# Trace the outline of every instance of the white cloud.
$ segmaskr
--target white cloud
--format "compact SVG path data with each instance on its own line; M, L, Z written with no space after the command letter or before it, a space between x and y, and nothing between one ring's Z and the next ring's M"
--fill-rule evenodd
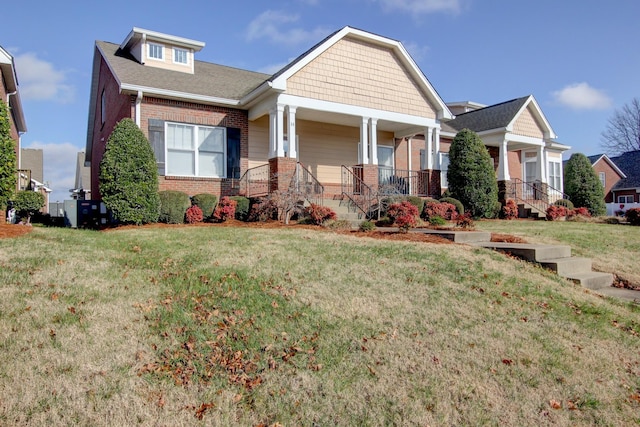
M425 58L430 49L428 46L419 44L414 42L403 42L403 45L409 53L414 60L414 61L418 62Z
M585 82L568 85L561 89L552 93L555 100L561 104L577 110L590 110L607 109L611 107L612 101L603 91L593 88Z
M25 53L15 57L16 69L18 75L20 87L20 93L23 100L54 100L60 103L67 103L72 102L75 96L75 88L66 83L66 72L54 68L53 64L38 58L34 53Z
M386 11L394 11L398 10L412 13L413 14L425 14L439 12L449 12L458 13L460 10L460 0L373 0L379 2Z
M44 180L53 191L50 197L50 201L60 201L71 198L68 190L73 188L75 184L75 180L77 153L83 150L70 143L44 143L35 141L22 148L43 149L43 176Z
M305 30L301 28L293 28L292 24L298 22L299 16L285 13L280 11L273 11L269 10L262 13L249 24L246 37L250 41L261 39L265 39L277 44L296 45L320 41L329 34L331 31L320 27L310 30Z
M292 62L295 58L290 59L292 60L286 62L280 63L270 64L260 68L257 71L267 74L271 74L272 75L274 74Z

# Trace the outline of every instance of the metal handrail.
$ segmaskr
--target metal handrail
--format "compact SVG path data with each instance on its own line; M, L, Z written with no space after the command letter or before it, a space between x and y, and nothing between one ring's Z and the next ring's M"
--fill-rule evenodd
M296 169L291 181L290 188L299 193L302 194L309 203L322 204L324 196L324 187L314 175L307 169L305 165L300 162L297 162Z
M247 169L240 179L240 193L247 197L253 197L267 195L271 186L272 177L270 175L270 169L269 164L266 164Z
M356 207L368 218L372 213L372 209L376 203L378 194L357 175L353 169L358 169L361 171L360 175L362 175L362 167L354 166L352 169L342 164L341 183L341 193L348 198L352 204Z
M509 197L525 205L541 211L545 213L548 208L558 199L569 199L568 195L554 188L547 184L540 181L536 181L532 183L524 181L518 178L512 178L511 187L509 193Z

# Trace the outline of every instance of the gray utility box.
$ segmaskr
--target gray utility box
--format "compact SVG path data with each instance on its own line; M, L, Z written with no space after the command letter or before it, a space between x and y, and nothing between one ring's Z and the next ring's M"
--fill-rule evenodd
M73 228L91 228L98 229L106 226L108 221L108 216L106 207L103 202L94 200L64 200L64 212L65 226Z

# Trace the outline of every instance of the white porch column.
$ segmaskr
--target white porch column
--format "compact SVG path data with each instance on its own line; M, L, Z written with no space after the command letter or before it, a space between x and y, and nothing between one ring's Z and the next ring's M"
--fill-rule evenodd
M434 140L433 145L434 149L433 158L433 163L434 169L439 170L440 170L440 162L439 158L440 146L440 128L435 128L434 131Z
M425 169L432 170L434 165L433 158L433 143L432 139L433 135L433 128L427 127L425 130Z
M499 181L510 181L509 167L508 160L507 141L508 140L504 139L499 148L499 161L497 179Z
M370 145L370 163L374 165L378 165L377 148L377 123L378 119L371 118L370 121L370 130L369 128L370 133L369 137Z
M269 150L268 157L272 158L276 157L276 152L277 130L277 118L276 109L274 108L269 111Z
M537 156L538 160L537 165L538 169L537 174L539 178L542 183L547 183L548 179L546 171L546 152L543 146L539 146L537 150Z
M284 132L284 112L285 106L279 103L276 107L276 153L276 157L284 157L284 138L283 140Z
M297 107L292 106L287 107L288 116L288 127L287 131L288 139L289 150L288 157L296 159L297 157L297 149L296 144L297 140L296 135L296 113Z
M360 158L362 164L369 164L368 148L369 144L368 145L369 123L369 117L362 117L360 128Z

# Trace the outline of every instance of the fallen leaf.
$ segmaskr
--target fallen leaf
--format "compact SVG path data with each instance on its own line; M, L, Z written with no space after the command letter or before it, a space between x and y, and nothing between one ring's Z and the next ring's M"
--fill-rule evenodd
M562 407L562 403L556 400L552 399L549 403L552 408L555 409L561 409Z
M502 363L508 366L512 365L513 364L513 360L511 359L502 359Z

